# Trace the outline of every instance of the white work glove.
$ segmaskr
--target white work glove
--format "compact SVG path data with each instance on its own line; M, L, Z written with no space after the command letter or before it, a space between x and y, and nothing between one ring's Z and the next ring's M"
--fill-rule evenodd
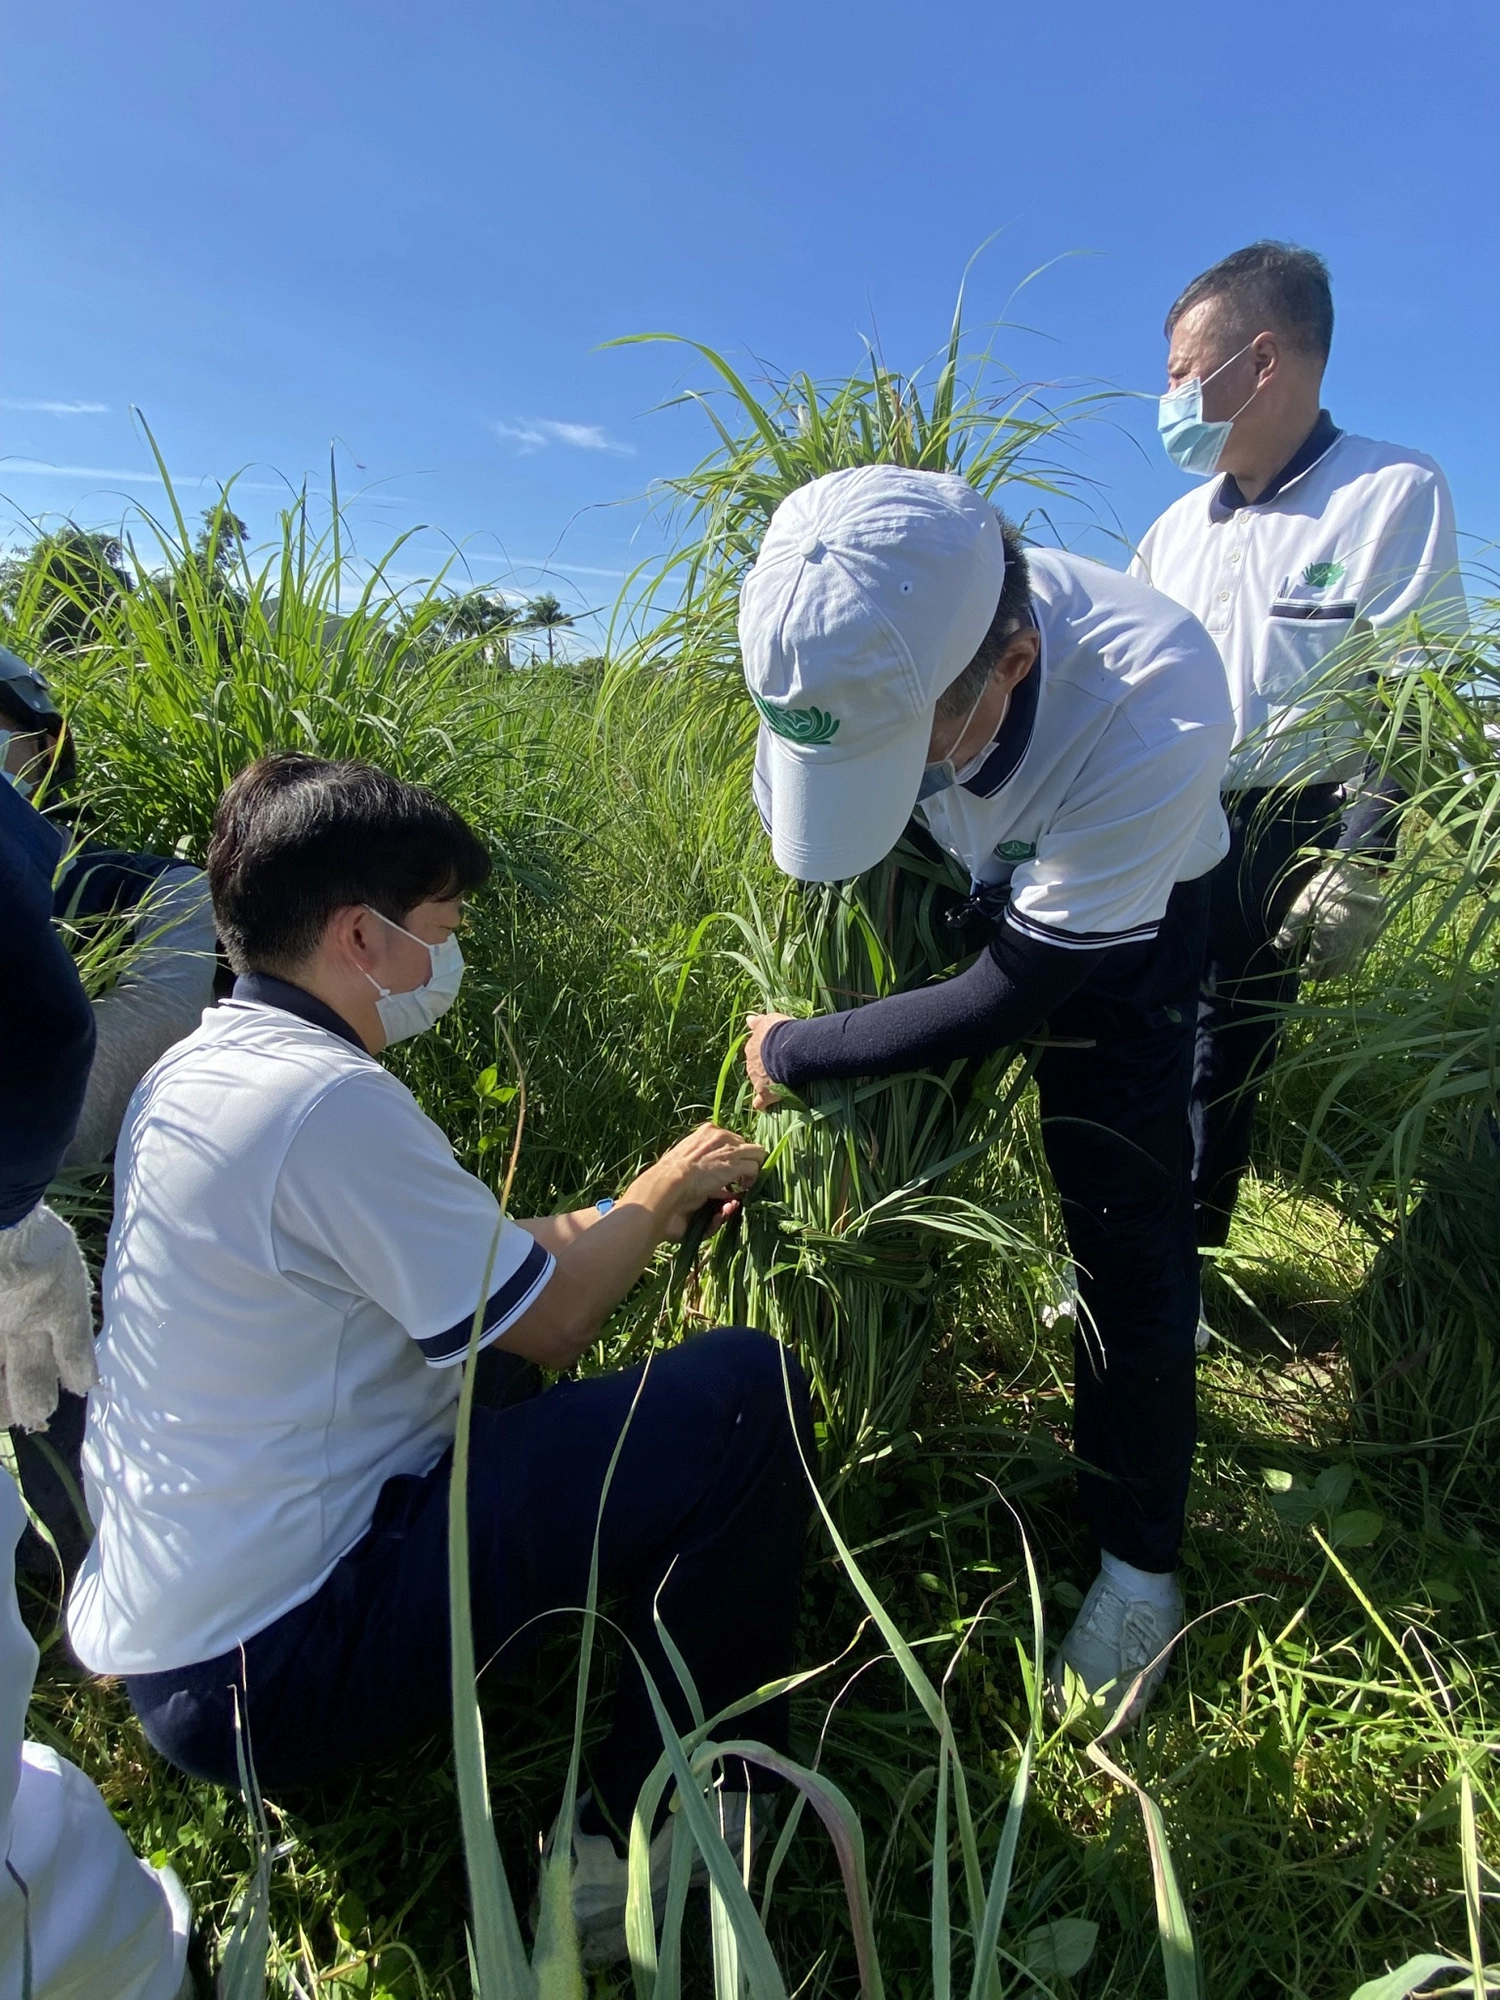
M115 1147L127 1103L142 1077L172 1045L194 1031L211 1000L216 962L215 923L206 879L200 870L186 866L166 870L141 901L133 926L137 947L115 984L93 1003L97 1039L79 1123L61 1164L66 1168L85 1170L102 1164Z
M60 1386L82 1395L97 1381L89 1276L72 1228L45 1204L39 1204L17 1224L0 1232L0 1426L42 1429L56 1408Z
M1338 977L1353 970L1373 943L1381 927L1385 907L1374 868L1351 856L1337 856L1321 869L1295 899L1274 941L1276 949L1291 957L1306 941L1302 967L1304 977L1315 980Z

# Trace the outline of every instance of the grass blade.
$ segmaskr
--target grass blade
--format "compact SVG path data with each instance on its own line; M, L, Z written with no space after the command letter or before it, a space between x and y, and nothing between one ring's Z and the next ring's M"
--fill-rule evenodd
M1408 2000L1441 1974L1452 1972L1462 1973L1467 1970L1463 1962L1437 1954L1419 1954L1391 1971L1361 1985L1350 2000ZM1440 1989L1444 1995L1470 1994L1477 2000L1500 1991L1500 1968L1493 1968L1481 1975L1472 1975Z
M270 1901L271 1841L247 1739L239 1692L234 1690L234 1724L236 1755L241 1788L251 1819L254 1837L255 1867L235 1913L234 1927L222 1953L219 1976L219 2000L265 2000L270 1942Z
M528 1962L493 1826L482 1720L476 1691L477 1675L473 1631L468 1513L468 1481L475 1373L483 1316L524 1127L526 1083L518 1065L518 1111L508 1171L464 1361L449 1491L448 1559L451 1677L455 1769L473 1928L472 1942L477 1981L476 2000L539 2000L538 1985ZM581 1974L574 1989L581 1994Z
M1100 1769L1135 1795L1142 1813L1148 1844L1167 2000L1202 2000L1196 1943L1174 1867L1161 1811L1156 1801L1106 1753L1099 1738L1087 1744L1087 1755Z

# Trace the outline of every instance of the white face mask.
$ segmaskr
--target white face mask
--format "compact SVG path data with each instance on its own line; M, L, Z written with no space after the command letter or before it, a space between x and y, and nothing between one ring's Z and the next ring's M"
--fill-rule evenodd
M29 776L12 774L6 767L6 760L10 743L16 735L24 733L0 727L0 776L24 798L29 798L35 789L36 780Z
M987 742L961 767L955 766L950 758L925 765L917 799L918 804L948 789L965 783L976 774L988 757L1008 713L1011 691L1007 691L1005 705ZM964 721L955 740L955 747L967 731L979 706L989 693L991 683L987 681Z
M465 963L456 937L451 937L439 945L431 945L373 908L370 913L422 946L429 954L432 968L427 982L411 991L397 992L381 987L369 972L365 975L377 992L376 1005L388 1045L419 1035L435 1024L451 1007L460 989Z

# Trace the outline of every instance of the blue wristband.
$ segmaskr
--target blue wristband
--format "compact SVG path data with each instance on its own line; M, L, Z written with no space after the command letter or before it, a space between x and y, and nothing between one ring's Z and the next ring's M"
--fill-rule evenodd
M596 1211L602 1216L608 1214L615 1204L613 1198L606 1197L595 1203Z

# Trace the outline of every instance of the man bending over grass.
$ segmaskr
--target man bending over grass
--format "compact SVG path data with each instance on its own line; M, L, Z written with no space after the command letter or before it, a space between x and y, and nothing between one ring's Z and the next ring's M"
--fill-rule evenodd
M238 976L233 995L148 1073L129 1106L117 1154L116 1209L103 1284L104 1325L83 1461L98 1536L70 1597L69 1632L89 1668L121 1677L148 1738L189 1774L235 1784L234 1703L243 1700L258 1777L271 1788L326 1778L397 1754L445 1725L449 1702L446 1526L459 1371L478 1309L484 1343L557 1371L571 1371L652 1255L707 1203L721 1222L758 1174L762 1149L706 1124L671 1148L610 1206L516 1223L376 1057L436 1021L459 989L462 898L486 878L489 857L469 826L439 798L371 767L286 754L264 758L234 780L218 810L208 861L217 921ZM654 1599L710 1714L789 1670L808 1497L795 1431L806 1433L806 1394L794 1362L763 1334L736 1328L697 1336L640 1368L579 1379L474 1418L469 1508L475 1637L482 1662L548 1610L583 1602L606 1468L630 1419L601 1520L600 1581L683 1727L690 1722L652 1628ZM624 1863L614 1840L662 1748L642 1679L627 1655L609 1737L592 1761L593 1794L575 1826L575 1907L593 1956L623 1947ZM766 1704L747 1725L774 1743L785 1737L785 1703Z
M755 1016L745 1054L758 1108L824 1080L935 1070L1034 1041L1041 1132L1081 1289L1074 1315L1075 1438L1082 1501L1100 1550L1100 1569L1053 1663L1052 1690L1065 1713L1080 1692L1097 1713L1139 1715L1159 1681L1184 1619L1177 1573L1195 1437L1194 1334L1198 1316L1187 1113L1195 1012L1208 908L1208 875L1229 844L1218 788L1233 728L1221 661L1197 620L1144 585L1060 550L1025 550L1016 532L959 476L885 464L838 470L799 488L777 506L741 594L739 626L747 684L761 721L754 788L778 866L795 880L840 881L876 866L901 840L911 816L971 879L966 911L988 931L987 949L960 975L815 1019Z

